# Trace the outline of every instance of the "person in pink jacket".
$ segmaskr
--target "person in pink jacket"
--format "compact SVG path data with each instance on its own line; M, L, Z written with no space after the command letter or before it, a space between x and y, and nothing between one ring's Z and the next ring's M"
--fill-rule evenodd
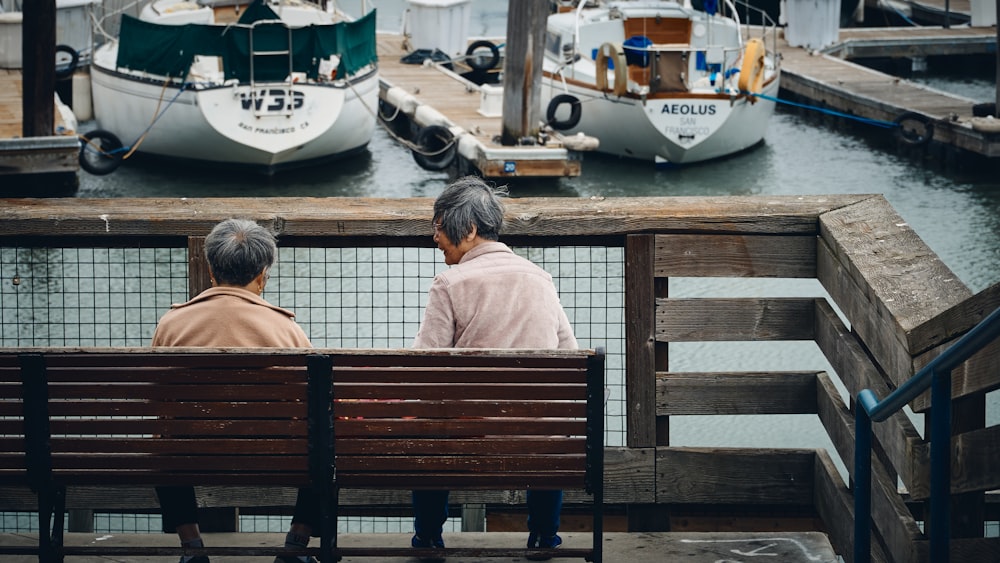
M414 342L415 348L479 348L576 349L578 345L550 274L528 260L517 255L506 245L498 241L504 212L500 197L505 190L492 188L477 177L470 176L459 179L447 187L434 203L433 238L450 268L435 277L430 288L424 316ZM410 545L420 548L443 548L442 532L448 513L448 491L413 490L414 534ZM556 547L563 542L557 534L563 491L532 491L527 492L529 547Z
M213 286L187 302L174 305L160 318L152 339L152 346L312 348L311 342L294 319L294 313L269 303L261 297L277 255L275 236L253 221L242 219L228 219L215 226L205 239L205 251ZM184 547L203 547L198 521L198 515L194 489L190 487L157 487L156 492L160 503L165 533L176 532ZM299 489L295 510L285 546L291 548L306 547L314 531L319 529L320 509L316 495L309 489ZM277 556L274 563L316 562L312 557ZM181 563L210 563L207 556L181 557Z

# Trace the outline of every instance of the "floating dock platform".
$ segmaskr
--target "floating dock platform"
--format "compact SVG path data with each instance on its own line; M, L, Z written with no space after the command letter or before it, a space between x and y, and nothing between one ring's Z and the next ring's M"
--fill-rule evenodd
M575 140L586 144L587 140L553 134L542 143L506 146L499 143L502 126L502 85L480 86L437 64L405 64L400 60L411 51L404 49L404 36L397 34L379 33L377 38L380 76L380 117L405 141L411 140L418 131L434 126L447 128L455 138L459 170L463 173L476 172L486 177L556 177L579 176L581 172L581 153L569 147Z
M937 28L933 27L895 27L889 28L840 29L837 43L818 51L789 46L783 39L779 47L782 57L782 93L790 93L797 99L832 110L874 120L893 122L905 114L915 114L930 125L928 140L990 158L1000 158L1000 119L974 115L973 106L990 100L977 100L940 91L856 64L848 59L867 57L901 57L916 58L945 55L996 54L997 30L992 27Z
M68 128L57 106L54 115L54 127L56 134L49 136L23 138L23 97L22 74L20 69L0 69L0 177L4 186L0 191L0 195L7 197L14 196L53 195L45 192L53 191L57 193L76 190L80 144L75 131Z

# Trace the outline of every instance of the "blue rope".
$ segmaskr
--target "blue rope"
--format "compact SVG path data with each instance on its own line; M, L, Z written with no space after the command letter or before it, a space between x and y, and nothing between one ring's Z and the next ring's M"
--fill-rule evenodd
M741 94L754 96L759 98L800 108L813 110L830 115L851 119L867 124L887 128L895 128L900 126L898 123L853 115L812 105L803 104L761 94L755 94L745 91L741 91Z

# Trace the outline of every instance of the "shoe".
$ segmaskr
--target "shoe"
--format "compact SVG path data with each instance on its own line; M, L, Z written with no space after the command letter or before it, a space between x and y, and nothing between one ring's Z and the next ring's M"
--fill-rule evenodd
M427 539L414 535L411 540L411 547L423 549L444 549L445 547L442 537ZM419 559L423 563L440 563L446 560L444 557L424 557Z
M296 556L279 556L281 555L275 557L273 563L303 563L303 560ZM304 563L319 563L313 556L308 556Z
M562 543L561 537L557 535L547 536L540 536L534 533L530 533L528 538L527 547L530 549L547 549L559 547ZM529 553L525 558L531 561L546 561L551 559L551 556L547 554L533 554Z

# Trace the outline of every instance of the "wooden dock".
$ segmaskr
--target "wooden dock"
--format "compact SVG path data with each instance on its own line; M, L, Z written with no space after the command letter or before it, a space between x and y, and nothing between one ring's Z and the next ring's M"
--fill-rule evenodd
M2 195L16 195L10 190L16 190L17 195L33 195L24 191L24 185L33 185L32 189L44 189L36 180L42 175L56 175L62 179L44 184L72 184L71 190L75 191L76 175L79 168L78 159L80 147L74 126L65 122L57 107L54 113L54 130L52 136L24 138L22 134L23 120L23 98L22 75L20 69L0 69L0 177L4 177ZM66 186L56 188L56 192L62 192Z
M859 65L848 59L860 57L923 57L933 55L965 55L979 53L996 53L996 28L946 28L909 27L892 28L840 29L838 43L825 49L821 53L787 45L782 38L779 48L782 56L782 97L790 93L798 100L840 112L880 121L893 122L903 114L914 113L924 117L933 127L932 141L990 158L1000 158L1000 120L973 116L973 105L993 100L977 100L940 91Z
M404 64L399 60L411 51L404 49L404 37L397 34L379 33L378 38L378 51L380 70L380 101L389 108L387 117L398 118L401 113L410 122L403 132L396 125L396 133L405 139L421 129L436 125L450 129L456 140L460 167L487 177L553 177L578 176L581 172L580 152L567 148L568 141L556 135L543 144L508 146L501 145L498 140L501 133L502 85L481 87L438 65Z

